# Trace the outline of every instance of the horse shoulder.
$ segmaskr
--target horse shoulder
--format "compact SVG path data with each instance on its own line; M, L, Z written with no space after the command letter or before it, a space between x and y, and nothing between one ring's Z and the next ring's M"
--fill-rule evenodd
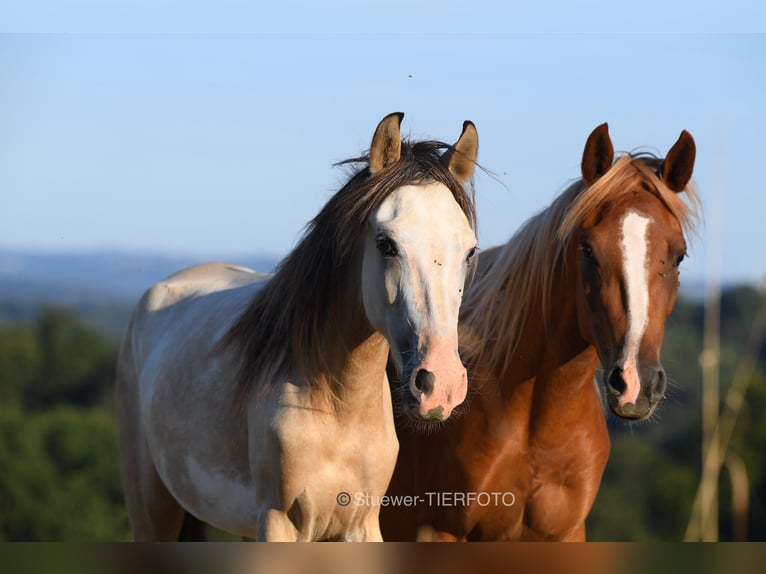
M152 286L145 294L135 310L123 343L120 361L123 370L130 372L135 396L140 405L145 423L151 428L164 428L169 419L184 420L183 427L194 425L187 422L196 415L210 416L215 411L222 425L227 419L225 412L232 395L234 361L230 352L217 344L238 312L244 308L265 276L239 267L222 264L206 264L183 270Z

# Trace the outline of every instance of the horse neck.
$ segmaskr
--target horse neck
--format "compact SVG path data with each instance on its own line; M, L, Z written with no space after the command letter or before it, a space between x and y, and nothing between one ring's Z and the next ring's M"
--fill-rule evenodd
M377 399L383 389L387 392L387 385L384 376L389 350L388 343L382 334L376 331L367 318L360 289L361 281L347 281L339 296L340 303L336 308L337 339L325 343L330 371L325 374L341 392L343 405L356 409L361 404L369 404L370 400Z
M549 312L547 325L538 317L530 316L524 330L525 336L521 343L528 343L536 348L539 355L537 363L547 368L556 368L565 364L586 349L589 345L582 336L579 326L576 300L577 278L575 265L563 265L559 263L552 285L548 303Z
M497 370L491 377L499 386L511 386L564 368L571 361L592 348L582 336L579 326L576 300L577 278L575 266L559 262L554 272L547 301L543 301L544 294L542 289L536 291L537 300L529 302L530 310L523 323L513 357L506 369ZM547 308L547 323L544 319L542 309Z
M365 409L379 410L380 400L391 399L385 371L389 350L389 346L383 335L374 331L369 336L358 344L341 358L338 362L338 370L333 375L342 389L342 409L349 409L358 413Z
M553 419L552 428L557 428L562 421L574 424L585 409L600 408L596 401L592 383L598 363L597 351L581 336L576 303L576 271L573 265L558 267L552 280L547 328L542 319L542 292L538 300L529 302L531 310L523 322L519 338L511 359L504 368L487 364L473 364L469 376L474 392L470 416L459 419L462 432L474 425L487 425L495 429L514 428L501 432L522 433L518 437L524 436L532 422L531 413L536 412L538 422ZM508 348L508 341L500 338L494 344L504 345L503 350Z

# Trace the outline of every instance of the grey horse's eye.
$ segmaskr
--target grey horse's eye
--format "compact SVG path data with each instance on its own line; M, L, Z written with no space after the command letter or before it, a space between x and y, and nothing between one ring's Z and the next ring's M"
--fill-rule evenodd
M384 258L392 258L396 257L398 253L396 245L394 241L389 237L384 235L380 235L376 237L376 246L378 250Z

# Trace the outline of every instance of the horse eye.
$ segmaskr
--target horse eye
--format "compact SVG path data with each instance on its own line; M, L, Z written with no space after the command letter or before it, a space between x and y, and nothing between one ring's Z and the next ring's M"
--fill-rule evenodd
M378 250L384 258L392 258L396 257L397 253L397 249L395 244L393 240L388 237L384 235L380 235L376 237L376 246Z
M678 257L675 262L674 265L675 267L679 267L681 263L682 263L686 256L686 252L682 252Z
M472 259L475 255L477 251L478 247L474 247L469 250L469 251L466 258L466 262L470 263Z
M585 258L590 262L597 263L597 261L592 248L590 245L583 243L581 246L582 253Z

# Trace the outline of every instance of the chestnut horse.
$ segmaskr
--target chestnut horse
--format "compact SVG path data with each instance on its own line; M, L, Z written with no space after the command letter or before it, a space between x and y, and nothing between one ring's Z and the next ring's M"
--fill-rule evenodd
M458 314L466 272L476 245L472 177L478 142L474 125L466 121L457 144L401 141L401 113L383 118L373 137L368 157L350 161L362 165L310 223L302 240L271 277L233 265L207 264L184 270L151 287L134 312L119 355L117 389L122 478L133 537L137 540L171 540L199 533L203 522L241 536L261 540L381 540L377 507L357 503L356 497L382 497L394 469L398 449L386 365L390 353L404 375L408 413L422 420L443 420L466 397L467 376L458 354Z
M674 306L678 288L679 267L686 254L686 236L695 223L700 198L690 184L696 149L691 135L684 130L664 160L646 154L615 156L606 123L595 129L587 140L582 160L582 178L566 189L549 207L527 221L508 243L481 254L474 282L467 291L461 310L460 335L462 357L469 370L470 392L462 414L431 435L421 435L406 423L397 426L401 452L388 495L413 495L407 507L396 497L381 512L384 539L489 540L585 540L585 519L596 496L610 449L603 402L594 380L600 362L603 368L603 385L609 409L620 418L638 420L649 417L666 392L666 374L659 360L665 321Z

